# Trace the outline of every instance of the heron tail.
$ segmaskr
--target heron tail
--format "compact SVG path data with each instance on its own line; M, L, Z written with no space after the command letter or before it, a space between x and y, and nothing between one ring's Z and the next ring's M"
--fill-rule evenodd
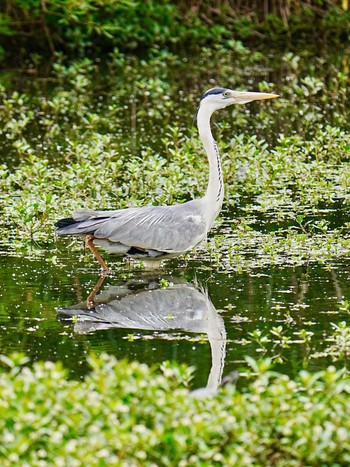
M78 223L78 222L74 220L74 219L70 217L71 218L67 218L61 219L54 224L58 229L67 227L75 224Z
M81 222L90 219L88 218L95 214L95 211L90 209L85 209L79 208L81 209L76 209L73 213L72 217L66 218L59 220L54 224L58 229L62 229L66 227L72 226Z

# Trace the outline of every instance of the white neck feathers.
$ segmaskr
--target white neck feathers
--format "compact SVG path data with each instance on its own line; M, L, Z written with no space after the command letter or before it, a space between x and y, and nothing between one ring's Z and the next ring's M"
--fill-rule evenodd
M209 164L209 180L206 193L203 199L206 207L207 221L208 229L210 228L221 209L224 195L224 190L220 155L215 141L212 135L210 124L210 119L214 110L207 106L203 105L198 109L197 119L197 123L200 137L207 155Z

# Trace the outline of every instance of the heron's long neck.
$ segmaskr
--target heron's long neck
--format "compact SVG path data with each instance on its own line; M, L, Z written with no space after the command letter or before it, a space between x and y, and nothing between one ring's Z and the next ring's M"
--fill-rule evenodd
M224 190L222 173L221 162L218 148L211 132L210 119L212 112L204 107L200 107L197 116L197 123L200 137L204 146L209 162L209 180L207 190L204 199L207 211L207 222L208 228L210 228L221 209L224 195Z

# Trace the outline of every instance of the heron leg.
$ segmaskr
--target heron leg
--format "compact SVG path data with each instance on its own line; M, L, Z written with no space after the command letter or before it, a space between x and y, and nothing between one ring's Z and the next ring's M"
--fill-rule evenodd
M108 268L106 264L98 251L93 243L93 240L96 238L92 235L87 235L85 238L85 243L86 245L91 251L101 266L103 271L108 271Z

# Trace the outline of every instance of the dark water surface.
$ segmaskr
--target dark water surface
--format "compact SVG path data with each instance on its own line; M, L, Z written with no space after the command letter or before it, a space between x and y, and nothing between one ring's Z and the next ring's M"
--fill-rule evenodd
M111 262L112 272L103 282L93 302L88 307L86 300L100 277L97 269L87 269L84 264L76 264L74 258L68 259L65 269L44 261L2 256L0 260L1 287L0 324L1 333L0 353L24 352L34 360L45 359L62 360L76 378L87 371L86 357L89 352L107 352L119 358L135 359L150 364L173 360L196 366L194 386L205 386L210 373L212 380L219 382L222 376L243 366L245 356L267 356L276 360L278 368L291 375L303 367L318 369L331 363L330 357L313 358L313 354L322 351L329 345L327 341L332 331L331 322L337 323L349 315L341 306L345 297L350 297L350 261L334 262L329 269L315 264L294 268L271 267L248 273L218 273L209 263L180 265L174 261L168 262L162 272L152 273ZM281 333L289 340L288 345L272 331L278 326L282 327ZM311 342L304 342L302 332L313 333ZM262 344L251 335L258 330L262 333L259 339L268 341Z

